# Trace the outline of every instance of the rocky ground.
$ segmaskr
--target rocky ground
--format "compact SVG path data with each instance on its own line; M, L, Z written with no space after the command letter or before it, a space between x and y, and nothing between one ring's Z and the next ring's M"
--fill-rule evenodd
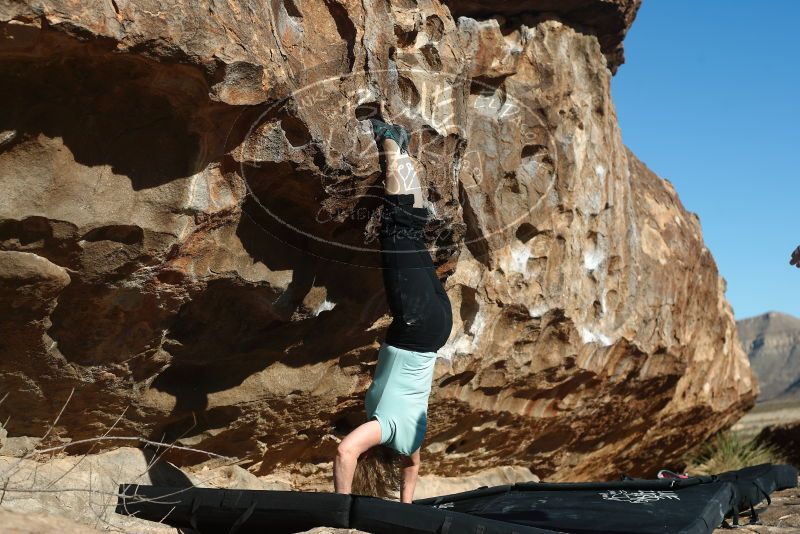
M786 534L800 532L800 489L795 488L778 492L772 494L772 505L763 504L757 508L761 524L749 525L747 517L742 517L738 532L750 532L760 534ZM23 513L10 510L0 506L0 524L3 524L3 531L9 534L43 534L53 532L57 530L63 534L75 534L93 532L108 532L108 530L98 530L64 516L40 513ZM178 530L143 521L139 521L136 525L114 531L137 533L168 534L177 534ZM361 531L350 529L340 529L318 528L307 532L306 534L362 534ZM716 530L714 534L726 534L731 530L721 528Z
M46 459L40 456L37 460L0 455L0 471L3 475L0 503L0 532L19 534L43 534L58 530L66 534L97 531L151 534L178 534L178 529L157 523L114 513L118 483L122 482L179 486L191 484L203 487L281 490L297 489L290 477L258 477L236 465L225 464L222 460L212 460L190 469L180 469L143 450L124 446L114 451L82 456L63 456ZM423 497L463 491L485 485L495 485L539 480L528 471L513 467L488 470L469 477L447 478L428 475L421 477L416 497ZM771 506L762 505L758 509L762 524L742 526L746 531L768 534L800 531L800 488L773 493ZM308 534L357 534L355 530L320 528L312 530ZM748 523L744 516L740 522Z
M87 532L89 528L107 531L155 534L175 534L176 529L160 524L114 513L119 483L135 483L185 487L189 486L265 490L298 490L306 477L290 473L259 477L238 466L220 459L214 459L190 468L180 469L144 449L122 447L116 450L82 456L54 456L36 455L36 459L0 455L0 532L39 533L52 532L57 524L65 532ZM490 486L539 480L526 469L517 467L502 467L486 470L467 477L450 478L433 475L421 475L416 494L418 498L463 491L486 485ZM32 442L12 438L0 452L17 452L20 456ZM309 489L332 491L329 484ZM331 464L323 467L330 474Z

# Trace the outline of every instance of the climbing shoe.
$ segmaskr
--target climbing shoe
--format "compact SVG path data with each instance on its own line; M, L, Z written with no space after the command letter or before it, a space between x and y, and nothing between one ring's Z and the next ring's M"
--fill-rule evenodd
M397 143L402 153L408 153L407 149L410 137L407 131L401 125L392 125L376 118L370 118L373 130L373 132L376 142L380 143L386 138L391 139Z

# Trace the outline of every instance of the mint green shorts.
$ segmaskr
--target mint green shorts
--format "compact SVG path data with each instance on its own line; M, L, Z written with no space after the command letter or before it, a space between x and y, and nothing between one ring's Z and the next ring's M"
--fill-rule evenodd
M388 446L404 455L410 455L421 446L427 427L427 410L434 368L437 356L437 352L417 352L392 346L383 342L378 353L378 360L373 380L366 394L365 404L368 420L376 419L381 427L381 444Z

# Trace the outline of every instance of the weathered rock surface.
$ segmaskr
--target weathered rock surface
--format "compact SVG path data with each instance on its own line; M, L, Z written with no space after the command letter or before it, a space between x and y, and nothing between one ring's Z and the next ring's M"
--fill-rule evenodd
M568 21L577 28L596 36L606 57L609 69L614 73L624 61L623 38L634 19L642 0L520 0L512 2L496 2L484 0L444 0L454 18L465 16L476 18L495 18L506 28L523 23L533 26L540 20L550 17L558 17Z
M81 532L77 522L88 532L87 525L102 531L113 529L118 531L163 534L176 533L176 529L160 524L114 513L117 501L118 485L122 483L158 484L185 488L193 483L206 486L201 479L193 479L173 466L163 462L158 462L156 454L127 447L101 454L51 459L45 462L32 459L0 456L0 480L3 486L2 512L10 522L15 516L8 516L9 511L31 517L30 532L54 532L54 525L63 524L66 532ZM20 532L28 532L20 526Z
M0 524L2 524L4 532L8 534L40 534L56 532L63 534L80 534L99 533L105 531L96 529L61 516L50 514L29 514L7 510L0 508ZM177 532L173 528L171 532Z
M552 16L553 2L525 2L533 17L475 20L432 0L365 3L348 0L284 0L203 4L176 1L48 2L0 4L0 250L0 390L10 393L0 407L10 435L42 436L70 397L48 439L73 440L101 435L139 435L243 458L253 474L289 472L313 485L328 483L337 439L363 420L363 397L389 320L374 239L381 195L380 163L363 115L384 102L384 116L412 130L411 151L419 164L430 206L438 218L427 232L453 305L455 327L437 365L424 455L427 474L464 475L502 465L518 465L552 481L650 474L741 415L757 394L714 261L703 244L698 219L684 210L670 184L652 173L623 146L610 93L609 54L618 49L602 36L621 36L635 14L635 1L579 1ZM588 32L573 13L614 12L614 24ZM450 8L467 14L478 2L453 3ZM174 456L175 462L201 462L203 456Z
M770 312L759 316L738 321L737 325L740 339L744 349L748 354L751 366L758 380L760 388L758 401L800 399L800 319L778 312Z

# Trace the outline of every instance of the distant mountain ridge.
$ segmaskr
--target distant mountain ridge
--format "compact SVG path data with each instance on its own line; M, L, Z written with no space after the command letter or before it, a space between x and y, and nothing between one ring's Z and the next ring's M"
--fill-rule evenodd
M737 321L739 336L744 349L748 354L753 369L758 378L761 390L758 401L794 398L800 399L800 319L787 314L776 312L769 312L762 315Z

